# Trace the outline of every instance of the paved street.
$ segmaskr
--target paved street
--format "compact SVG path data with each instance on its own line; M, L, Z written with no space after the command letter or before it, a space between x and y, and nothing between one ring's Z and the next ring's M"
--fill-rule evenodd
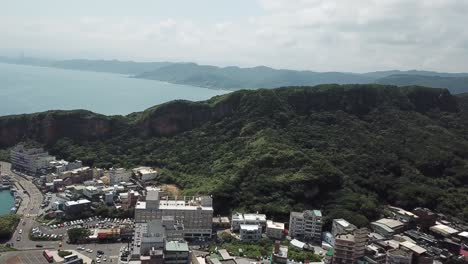
M35 224L34 218L39 212L41 203L43 202L43 196L39 189L32 183L32 177L26 176L20 176L14 173L10 169L10 164L5 162L0 162L2 174L10 175L15 181L19 191L24 190L26 195L23 195L23 200L17 213L22 216L21 221L9 242L13 244L15 248L21 249L34 248L37 242L28 240L28 233ZM45 243L40 243L49 246L54 246L58 245L58 242L49 242ZM19 229L23 229L23 234L19 234ZM20 241L16 241L18 237L22 237Z

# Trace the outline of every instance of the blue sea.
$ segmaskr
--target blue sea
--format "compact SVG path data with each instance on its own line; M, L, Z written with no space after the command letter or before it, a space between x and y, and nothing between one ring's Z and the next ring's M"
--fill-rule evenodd
M204 100L229 91L209 89L191 86L172 84L156 81L130 78L125 75L71 70L31 66L7 64L0 63L0 116L4 115L39 112L49 110L61 110L84 109L103 114L112 115L123 115L144 110L152 106L176 99L184 99L194 101Z
M0 215L2 215L10 213L10 209L14 206L14 200L13 196L10 192L9 190L0 190Z

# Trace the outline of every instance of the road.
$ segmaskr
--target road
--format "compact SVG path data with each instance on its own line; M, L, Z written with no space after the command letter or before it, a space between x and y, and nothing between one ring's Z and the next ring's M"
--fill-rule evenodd
M2 174L10 175L14 180L20 194L22 190L26 192L22 194L23 200L17 212L17 214L22 216L21 221L9 242L13 244L16 249L34 249L37 242L28 240L28 234L32 227L36 225L34 219L39 213L41 205L43 201L43 195L37 187L32 182L33 177L27 176L21 176L11 171L11 163L1 162L0 163ZM50 242L49 245L58 245L58 242ZM20 241L16 241L18 237L22 237ZM23 232L23 234L19 234L20 228Z

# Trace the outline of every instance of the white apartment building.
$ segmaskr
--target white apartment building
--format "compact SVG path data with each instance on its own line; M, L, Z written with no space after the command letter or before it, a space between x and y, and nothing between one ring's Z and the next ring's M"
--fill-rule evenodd
M49 167L49 163L55 160L55 156L50 156L47 151L45 151L41 148L27 148L22 145L16 145L10 152L10 160L12 165L12 169L24 172L30 175L38 175L42 174L42 170L44 170Z
M340 234L347 234L351 233L358 228L354 225L343 219L333 219L332 228L332 232L333 237L335 237Z
M284 236L284 223L274 222L270 220L267 220L266 233L267 237L274 239L282 240Z
M121 182L127 182L130 180L131 176L131 172L123 168L112 168L108 170L109 180L109 184L112 185L118 184Z
M103 192L102 191L101 189L94 186L86 186L83 191L83 195L88 198L91 199L97 195L98 195Z
M136 176L136 177L142 181L148 181L156 179L158 172L155 170L149 167L139 167L134 169L133 168L133 172Z
M257 214L259 213L251 214L247 214L235 213L232 215L231 222L231 229L234 231L239 231L240 227L240 225L244 224L249 225L257 225L261 226L262 229L266 227L267 220L266 219L266 215L264 214Z
M246 242L248 242L257 241L261 239L262 231L262 227L256 224L241 224L239 234L240 232L240 240Z
M140 223L145 223L154 220L161 219L166 216L172 216L176 222L183 224L184 228L184 237L188 238L203 237L210 238L212 233L212 221L213 215L212 198L208 196L194 197L183 197L183 199L176 199L167 197L163 198L160 197L160 189L154 188L147 188L146 201L138 201L135 207L135 222Z
M293 238L303 239L303 240L321 242L322 224L322 214L320 210L307 210L303 212L291 212L290 216L289 231L289 235Z

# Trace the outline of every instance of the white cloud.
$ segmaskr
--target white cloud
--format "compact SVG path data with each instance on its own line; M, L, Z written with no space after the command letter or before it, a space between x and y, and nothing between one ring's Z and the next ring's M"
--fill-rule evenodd
M111 58L143 60L193 61L210 64L265 65L282 68L309 69L313 70L366 71L388 69L425 69L445 71L468 71L468 34L465 29L468 19L468 1L448 0L260 0L261 14L216 21L212 23L196 17L179 18L119 17L0 17L0 49L11 50L40 51L44 54L67 58L72 57Z

